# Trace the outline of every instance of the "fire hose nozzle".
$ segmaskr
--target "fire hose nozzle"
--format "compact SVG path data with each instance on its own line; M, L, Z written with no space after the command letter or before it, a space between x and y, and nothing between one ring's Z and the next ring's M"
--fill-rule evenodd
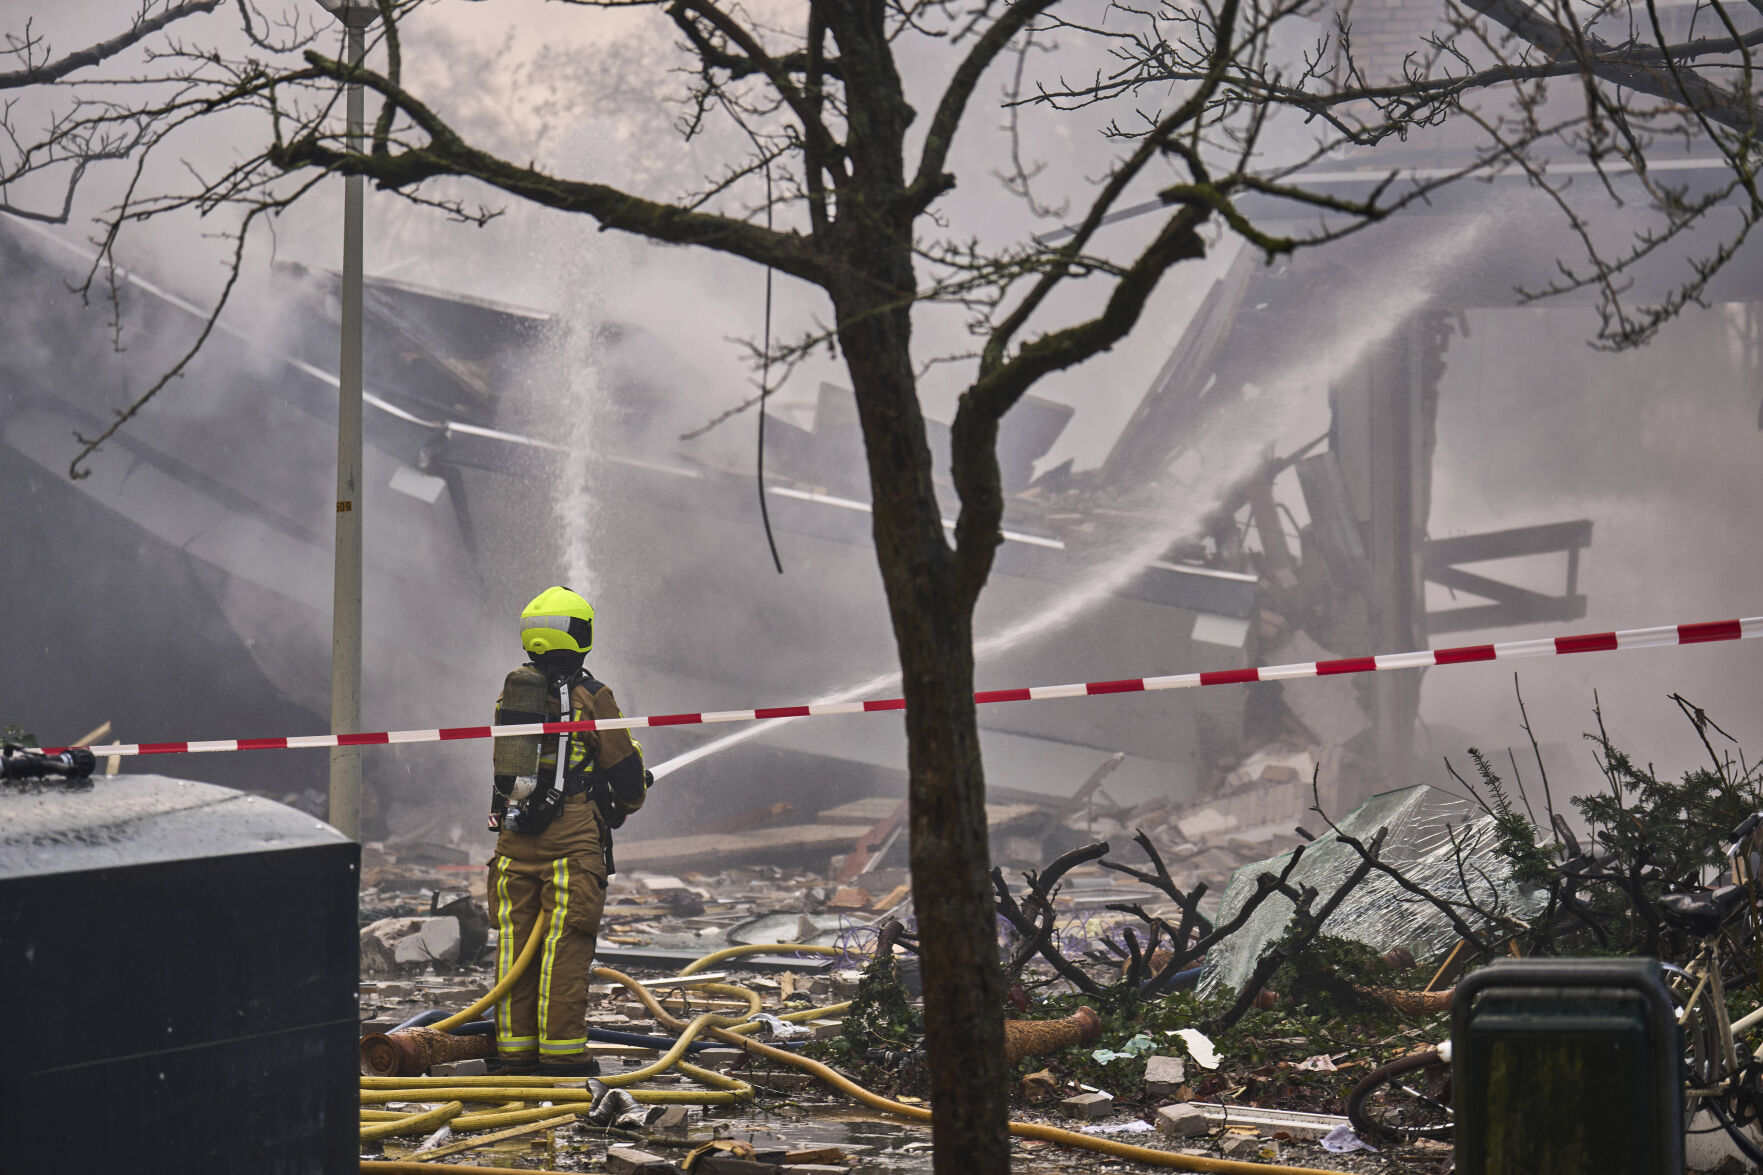
M363 1075L379 1077L411 1077L425 1075L431 1066L452 1061L489 1057L496 1052L492 1037L481 1035L456 1035L427 1027L412 1027L364 1036L360 1042L360 1070Z

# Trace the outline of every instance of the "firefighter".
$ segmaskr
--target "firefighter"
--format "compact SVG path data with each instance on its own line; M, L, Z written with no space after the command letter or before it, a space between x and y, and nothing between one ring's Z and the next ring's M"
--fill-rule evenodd
M537 954L496 1009L497 1046L502 1073L591 1077L598 1067L587 1054L586 995L608 879L613 870L611 832L644 803L650 778L643 769L640 746L625 729L497 739L489 828L499 834L488 868L488 903L498 931L497 980L510 970L542 912L551 916ZM521 643L530 660L508 675L495 712L497 724L620 717L612 691L583 668L584 657L593 647L593 608L583 597L564 587L551 587L534 599L521 614Z

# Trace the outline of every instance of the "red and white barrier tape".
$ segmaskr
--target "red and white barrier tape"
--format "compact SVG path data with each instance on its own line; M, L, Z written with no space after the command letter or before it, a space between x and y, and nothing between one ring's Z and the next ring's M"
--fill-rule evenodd
M1041 700L1259 682L1547 656L1736 640L1763 636L1763 616L1738 619L1262 667L1254 667L1156 677L982 691L973 695L977 704ZM654 728L903 710L905 699L893 698L728 711L628 717L617 719L272 738L106 745L89 748L95 755L118 756L401 744L599 730Z

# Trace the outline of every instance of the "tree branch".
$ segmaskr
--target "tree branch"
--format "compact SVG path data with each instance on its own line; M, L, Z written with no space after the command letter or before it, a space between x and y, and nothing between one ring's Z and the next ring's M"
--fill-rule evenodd
M266 204L249 210L240 226L226 280L214 306L201 325L197 338L176 363L124 409L117 412L115 420L95 437L74 434L83 447L69 463L69 479L80 480L90 476L90 471L81 468L82 464L131 419L169 383L179 377L200 352L212 333L232 294L242 268L244 251L252 222L261 214L278 210L278 206Z
M402 87L402 59L401 42L397 27L396 0L379 0L387 59L387 79L394 86ZM383 101L381 110L376 120L371 139L371 153L383 158L388 152L388 140L392 130L398 103L388 95Z
M790 72L782 62L770 57L754 35L710 0L677 0L669 9L669 14L692 41L701 58L708 63L716 50L691 24L688 14L701 18L739 47L752 66L766 77L775 91L802 122L805 140L822 147L833 142L816 106L791 79ZM801 66L806 67L808 58L806 53L800 55ZM827 64L823 61L818 64L824 73ZM732 72L733 64L724 66Z
M1377 861L1389 829L1379 829L1369 848L1361 847L1362 861L1334 892L1319 912L1312 914L1311 909L1317 891L1308 887L1295 899L1294 933L1262 957L1231 1007L1210 1026L1217 1030L1224 1030L1234 1025L1250 1008L1267 981L1282 964L1303 948L1320 933L1329 918L1348 894L1362 883ZM1285 891L1290 898L1289 885Z
M1073 366L1111 347L1132 330L1163 274L1179 261L1203 258L1206 249L1197 231L1209 213L1190 204L1172 215L1152 242L1116 284L1101 315L1025 343L1017 354L978 379L961 397L952 429L953 478L962 503L956 526L957 587L968 599L976 598L988 575L997 545L1001 542L1002 493L996 459L996 439L1000 417L1038 380L1048 373Z
M1030 21L1055 4L1058 0L1016 0L985 31L970 49L946 87L928 129L917 172L907 191L908 204L914 215L924 210L939 196L954 186L954 177L943 170L972 93L986 70L1009 43Z
M309 50L305 57L320 72L341 81L355 81L391 99L430 139L429 146L381 156L348 153L324 145L317 131L268 152L269 160L286 171L313 165L338 174L367 176L383 189L398 190L444 175L475 179L521 199L563 211L585 213L607 228L626 231L667 243L702 246L764 264L824 287L829 279L828 263L802 234L766 228L726 216L689 210L636 196L607 185L552 176L529 165L522 168L469 145L431 109L385 77L367 69L356 70Z
M115 37L67 55L56 61L34 66L27 64L25 68L0 74L0 90L57 81L80 69L103 62L170 24L189 16L212 12L223 0L187 0L155 16L138 20L129 30Z
M1005 969L1006 976L1013 976L1037 953L1041 954L1060 974L1089 995L1099 995L1102 989L1090 976L1064 956L1052 939L1056 926L1053 897L1057 883L1072 867L1103 857L1110 847L1105 843L1094 843L1063 854L1038 874L1032 871L1024 875L1031 889L1024 903L1019 905L1010 893L1001 867L994 867L991 876L997 898L996 909L1017 931L1022 940Z
M1468 8L1484 16L1554 58L1570 57L1580 62L1582 69L1606 82L1683 104L1698 115L1745 133L1763 121L1763 108L1741 95L1718 86L1697 74L1683 74L1672 67L1667 78L1656 72L1658 66L1671 62L1663 53L1650 60L1636 59L1588 32L1578 44L1555 22L1545 18L1523 0L1460 0Z

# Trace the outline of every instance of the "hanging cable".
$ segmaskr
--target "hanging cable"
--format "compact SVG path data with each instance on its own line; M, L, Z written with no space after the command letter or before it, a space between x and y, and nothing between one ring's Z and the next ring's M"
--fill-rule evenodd
M762 343L762 372L758 408L758 427L756 477L759 501L765 533L775 568L781 576L783 570L769 517L764 475L765 431L767 414L765 402L770 390L768 385L773 291L773 267L767 263L765 274L764 323ZM768 158L764 164L766 192L766 226L769 231L773 226L773 199L770 163Z

